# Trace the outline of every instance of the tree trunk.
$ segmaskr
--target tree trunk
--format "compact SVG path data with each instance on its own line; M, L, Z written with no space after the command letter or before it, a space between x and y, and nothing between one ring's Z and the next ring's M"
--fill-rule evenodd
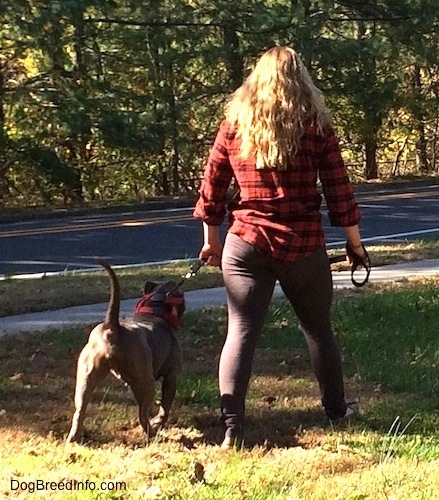
M407 145L408 141L408 136L406 136L403 143L396 153L392 169L392 174L390 175L395 176L399 175L399 164L403 153Z
M6 70L6 63L0 62L0 206L4 206L7 192L7 182L6 173L8 165L6 150L6 140L7 138L6 133L5 118L3 98L4 92L5 79L4 75Z
M76 199L73 201L82 201L84 194L83 176L85 172L86 178L93 179L93 172L89 161L92 156L92 147L91 140L92 134L91 127L88 125L82 127L75 141L78 147L77 158L74 167L75 170L74 183L72 187L72 194ZM84 103L87 99L87 78L88 70L84 54L85 42L85 34L84 11L77 9L74 21L74 43L75 61L73 73L74 82L77 94ZM95 190L91 187L88 194L93 200L95 197Z
M54 90L51 99L56 108L62 109L68 105L66 94L64 87L66 78L69 82L69 85L75 82L80 86L80 80L78 74L78 65L83 63L77 59L75 65L75 71L72 72L66 69L66 61L70 62L70 58L67 58L63 41L63 26L59 21L56 6L48 5L44 7L50 22L46 22L44 34L46 41L46 53L50 60L51 68L51 79ZM55 142L62 145L62 152L56 147L56 154L62 157L62 159L73 171L73 175L67 180L64 183L63 195L65 200L69 199L75 203L80 203L84 201L84 187L82 183L82 166L79 142L76 137L71 140L60 134ZM79 38L82 38L82 34L78 35L77 17L75 21L74 31L75 45L74 50L78 59L78 50L77 43ZM82 23L83 12L81 12L80 17ZM80 70L84 72L84 68L81 66Z
M166 170L166 169L167 168L162 165L160 167L160 177L158 189L158 193L156 194L162 194L166 196L171 194L169 183L168 174Z
M428 156L427 147L427 139L426 141L424 122L419 122L417 127L418 139L416 142L416 161L417 167L422 174L428 174L430 171L430 164Z
M365 175L368 180L372 179L376 179L378 176L378 171L376 158L377 144L376 137L370 137L365 140Z
M236 90L243 82L243 59L241 53L240 55L239 40L236 31L233 26L224 26L223 31L224 47L225 47L227 62L228 62L230 79L232 90Z
M416 164L420 173L424 174L428 174L430 170L430 165L428 157L426 136L425 131L425 118L422 106L423 94L422 96L423 88L421 70L418 65L414 65L411 71L411 80L412 90L415 101L412 112L416 125L417 135L418 137L416 143Z
M171 171L172 185L172 192L175 196L179 193L180 187L179 160L179 145L178 122L178 112L174 89L174 75L172 65L169 65L166 72L168 76L167 81L168 81L167 92L167 99L169 107L169 114L171 129L172 153Z

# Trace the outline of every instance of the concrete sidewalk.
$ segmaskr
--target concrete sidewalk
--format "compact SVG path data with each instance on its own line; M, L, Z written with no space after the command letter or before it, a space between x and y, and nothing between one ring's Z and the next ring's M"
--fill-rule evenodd
M13 316L0 318L0 336L22 332L61 328L77 324L94 324L102 321L107 307L107 303L72 307L58 310ZM370 275L370 283L395 281L416 276L439 276L439 258L415 262L410 262L373 268ZM193 310L205 307L222 305L226 303L226 296L224 288L213 288L186 292L186 310ZM349 271L333 272L334 288L353 288ZM121 318L131 316L134 306L138 299L129 299L121 302ZM283 293L278 284L275 289L274 296L279 298Z

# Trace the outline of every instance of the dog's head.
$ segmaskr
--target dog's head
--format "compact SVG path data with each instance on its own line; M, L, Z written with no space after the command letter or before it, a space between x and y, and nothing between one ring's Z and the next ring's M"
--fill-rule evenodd
M146 281L144 288L144 295L135 306L134 312L135 316L150 315L161 317L167 321L176 328L182 325L181 319L185 309L184 293L177 287L177 283L171 281L160 283Z
M185 304L184 293L177 287L177 283L173 281L162 282L160 283L150 281L146 281L144 287L144 294L149 295L151 294L158 299L162 299L165 304L172 306L174 314L179 318L181 318L185 310Z

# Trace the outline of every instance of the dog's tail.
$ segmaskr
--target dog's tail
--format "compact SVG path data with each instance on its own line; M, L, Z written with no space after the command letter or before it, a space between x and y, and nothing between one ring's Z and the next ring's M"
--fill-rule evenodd
M109 330L115 334L118 332L119 328L120 299L120 287L119 282L116 275L114 271L111 267L106 261L99 257L97 260L99 264L105 268L108 273L110 277L111 288L110 289L110 298L104 321L104 327Z

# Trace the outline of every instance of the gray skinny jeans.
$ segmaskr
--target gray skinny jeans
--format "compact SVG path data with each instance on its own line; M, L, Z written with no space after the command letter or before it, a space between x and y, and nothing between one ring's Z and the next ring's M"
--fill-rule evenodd
M297 317L307 344L313 369L320 387L323 405L328 416L333 419L341 417L345 414L346 408L344 397L343 373L340 352L331 327L330 313L332 300L332 279L328 257L324 248L319 249L313 254L297 262L290 262L277 260L244 241L238 235L227 233L222 258L222 266L224 281L227 293L228 317L228 332L221 354L219 366L219 381L222 418L226 428L226 436L242 437L245 411L245 399L251 374L255 348L262 331L276 281L278 280Z

